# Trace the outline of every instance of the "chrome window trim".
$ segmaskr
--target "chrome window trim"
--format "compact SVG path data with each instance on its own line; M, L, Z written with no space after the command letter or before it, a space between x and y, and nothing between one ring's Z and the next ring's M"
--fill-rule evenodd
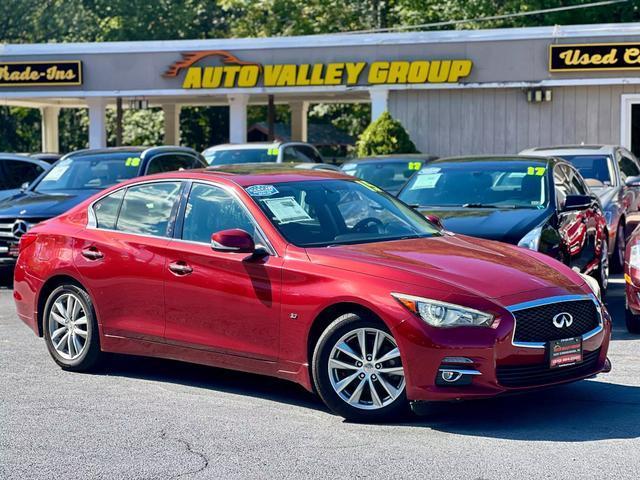
M601 306L594 294L585 294L581 295L570 295L547 297L531 301L524 302L505 307L511 313L513 320L512 341L512 345L518 347L537 349L545 349L547 342L519 342L515 341L515 333L517 325L517 321L514 312L545 305L573 301L578 301L591 300L594 304L597 310L599 325L592 330L583 334L582 339L583 342L591 338L600 333L604 330L602 311Z
M439 373L443 373L448 372L457 373L461 375L472 375L476 376L478 375L482 375L482 373L477 370L473 369L464 369L454 368L444 367L440 367L439 369Z
M106 197L128 188L146 184L173 182L188 182L205 184L220 188L238 201L256 227L266 245L264 245L270 256L278 257L278 255L275 249L261 227L237 193L233 188L209 180L205 180L188 178L164 178L166 179L143 180L125 185L111 191L99 197L90 203L87 208L88 218L86 226L87 229L98 230L123 234L139 236L145 238L158 238L171 240L185 243L201 245L211 245L207 242L196 242L168 236L164 235L155 235L143 234L112 229L100 228L97 225L97 220L94 209L95 204Z

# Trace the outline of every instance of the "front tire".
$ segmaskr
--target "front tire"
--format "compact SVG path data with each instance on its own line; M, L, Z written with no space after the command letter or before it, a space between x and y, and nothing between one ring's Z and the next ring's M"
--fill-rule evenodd
M609 266L608 241L606 237L602 243L599 266L593 275L597 281L601 291L601 298L605 300L608 285L609 275Z
M626 230L624 222L621 221L618 225L616 232L616 238L614 247L614 251L612 256L611 269L613 273L623 273L624 269L624 261L626 245Z
M399 418L409 410L406 395L406 385L402 361L396 341L383 323L366 315L350 313L341 316L329 325L317 342L313 356L312 367L316 390L326 405L334 412L351 421L366 422L380 422Z
M102 356L99 341L99 336L95 312L92 302L87 292L73 284L66 284L57 288L51 293L46 301L43 318L43 329L46 344L50 354L54 360L61 368L71 371L88 371L96 367Z

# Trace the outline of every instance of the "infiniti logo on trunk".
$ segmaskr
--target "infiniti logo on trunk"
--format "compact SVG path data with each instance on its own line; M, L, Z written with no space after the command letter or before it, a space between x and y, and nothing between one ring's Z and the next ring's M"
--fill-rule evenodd
M562 328L571 326L573 322L573 317L570 313L566 312L561 312L553 317L553 323L556 328Z

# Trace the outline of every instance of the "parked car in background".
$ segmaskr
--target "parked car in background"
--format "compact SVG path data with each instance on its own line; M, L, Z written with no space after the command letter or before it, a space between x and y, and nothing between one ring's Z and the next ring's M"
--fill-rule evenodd
M396 195L413 175L422 168L424 164L437 158L436 156L419 154L399 154L397 155L386 155L371 157L356 158L346 161L341 168L347 174L355 176L379 187L391 194Z
M623 147L611 145L569 145L571 146L539 147L526 150L520 153L530 155L555 156L571 162L580 172L591 190L599 196L607 219L609 238L609 250L611 257L613 270L619 273L623 270L626 240L638 221L632 217L637 216L640 203L640 165L637 158L629 151Z
M624 279L625 279L625 292L626 296L625 303L625 317L627 329L630 333L640 334L640 225L631 234L627 243L625 254Z
M221 171L229 173L242 174L273 172L273 173L306 170L315 170L341 172L341 168L336 165L324 163L248 163L242 164L217 165L209 166L209 170Z
M447 230L467 235L506 242L544 253L581 272L596 277L604 294L608 282L609 264L606 221L598 198L590 192L577 169L566 161L552 157L500 156L482 157L463 157L439 159L429 163L412 178L398 196L405 203L412 205L425 215L437 215Z
M323 163L322 157L315 147L307 143L299 142L271 142L267 143L255 142L256 143L236 144L224 144L211 147L202 152L208 164L213 165L235 164L246 163L282 163L286 162L305 163Z
M88 150L83 150L67 154L28 187L0 201L0 265L14 265L18 252L18 241L33 225L56 216L62 213L103 189L130 178L153 173L159 173L176 170L206 167L206 163L199 153L189 148L164 146L147 148L143 147L124 147Z
M317 392L331 410L351 420L376 421L395 418L407 410L409 401L444 401L482 398L576 381L611 369L607 357L611 328L610 314L594 293L593 281L539 253L496 242L447 234L393 197L366 182L337 173L317 171L277 172L243 175L203 170L171 173L126 182L85 201L66 214L39 225L22 237L14 284L17 314L45 342L54 361L65 370L84 371L95 367L105 352L151 355L269 375L291 380Z
M42 152L40 153L34 153L30 154L31 157L47 162L48 164L52 164L59 160L63 155L59 153Z
M24 184L32 182L41 174L50 168L46 162L25 156L7 153L0 153L0 200L16 193L22 188Z

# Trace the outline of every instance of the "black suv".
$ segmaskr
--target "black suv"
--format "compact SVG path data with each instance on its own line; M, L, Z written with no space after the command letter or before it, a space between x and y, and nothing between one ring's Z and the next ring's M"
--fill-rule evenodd
M0 266L13 266L17 257L19 239L32 225L61 214L96 193L112 185L131 178L144 175L184 169L202 168L207 166L203 156L191 148L163 146L161 147L124 147L82 150L67 154L55 163L49 170L42 174L26 188L0 201Z

